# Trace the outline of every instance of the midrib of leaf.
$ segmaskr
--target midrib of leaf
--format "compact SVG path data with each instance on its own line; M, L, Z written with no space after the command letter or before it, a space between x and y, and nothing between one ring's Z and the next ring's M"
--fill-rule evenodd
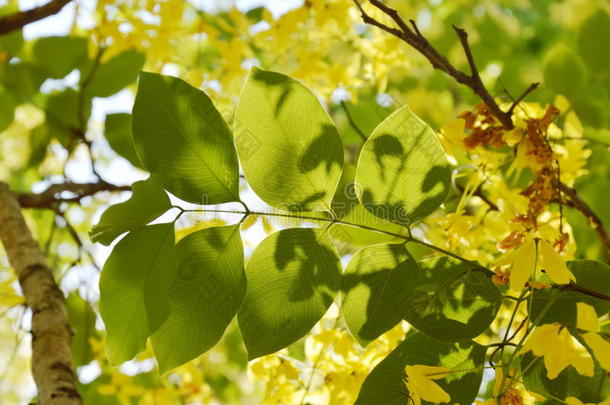
M152 265L148 273L144 282L144 288L146 289L150 282L153 273L157 265L163 249L161 248L167 243L167 238L171 235L173 231L173 227L170 228L162 242L159 249L156 253L155 258ZM142 294L142 300L144 304L146 310L146 304L147 302L145 294ZM145 310L147 318L149 329L150 327L150 319L148 319L148 312Z
M191 148L203 164L213 176L216 180L228 194L239 200L239 197L233 194L233 193L224 183L217 174L209 165L203 158L199 150L186 135L182 130L175 120L173 116L170 112L168 108L160 101L158 97L152 97L169 118L172 123L177 130L183 138ZM157 94L154 90L153 86L148 85L149 89L157 96ZM174 93L170 86L166 86L169 87L171 92Z
M235 228L227 240L227 243L224 243L221 249L222 249L215 257L213 261L213 262L217 262L220 257L226 252L226 248L229 244L234 236L235 232L239 230L237 226L235 226ZM196 296L193 302L197 303L202 295L201 288L198 288L197 298ZM199 286L201 286L201 283L198 283Z

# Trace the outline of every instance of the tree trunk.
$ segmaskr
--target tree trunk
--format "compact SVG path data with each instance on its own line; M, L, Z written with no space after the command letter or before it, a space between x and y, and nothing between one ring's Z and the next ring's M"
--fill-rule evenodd
M64 297L56 282L50 269L46 264L44 255L27 226L15 195L5 183L0 182L0 237L8 256L9 261L16 273L27 303L32 312L32 372L38 391L38 405L82 405L82 400L76 388L76 376L72 368L72 364L70 344L72 335L68 320Z

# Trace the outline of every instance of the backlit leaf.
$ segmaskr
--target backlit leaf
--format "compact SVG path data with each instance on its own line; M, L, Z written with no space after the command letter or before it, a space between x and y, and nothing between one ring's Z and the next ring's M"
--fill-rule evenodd
M136 150L142 164L152 173L162 176L165 188L178 197L186 201L198 204L215 204L239 200L238 191L238 163L230 129L207 95L202 91L191 86L180 79L147 72L142 72L133 110L133 134Z
M131 198L124 202L109 207L103 214L98 224L94 226L91 232L91 241L98 242L107 245L123 233L142 227L157 218L171 208L171 204L168 196L161 186L159 177L152 176L148 179L134 183L132 187L133 192Z
M109 361L113 364L119 364L130 359L145 349L146 339L160 327L170 313L169 288L175 279L176 271L176 258L174 240L174 228L172 223L152 225L132 231L116 245L105 263L100 279L100 313L105 324L107 332L107 352Z
M338 255L326 231L306 228L293 228L279 231L266 238L255 250L246 267L248 286L244 301L238 312L238 320L250 360L282 349L305 335L325 313L333 301L340 287L340 264Z
M450 168L444 152L433 130L416 116L408 106L404 106L381 123L367 140L360 155L355 181L356 192L363 205L375 215L399 224L407 225L423 218L437 209L447 196L451 179Z
M300 83L282 74L253 68L241 94L235 117L236 143L244 173L253 190L267 203L279 209L304 211L315 210L328 210L341 173L343 162L342 144L333 122L314 94Z
M176 245L177 263L177 280L172 286L169 293L171 311L169 316L163 324L152 336L153 347L162 373L195 358L216 344L235 315L241 303L246 290L246 279L244 271L243 248L238 225L207 228L192 233L184 238Z

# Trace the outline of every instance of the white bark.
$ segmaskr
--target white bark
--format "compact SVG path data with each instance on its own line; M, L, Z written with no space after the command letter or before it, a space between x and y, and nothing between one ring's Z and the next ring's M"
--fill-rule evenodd
M82 400L76 388L77 379L73 370L70 346L72 335L68 320L64 297L56 282L50 269L46 264L44 255L27 226L15 195L5 183L0 182L0 238L7 253L9 261L16 273L28 306L32 312L32 372L38 391L38 405L83 405Z

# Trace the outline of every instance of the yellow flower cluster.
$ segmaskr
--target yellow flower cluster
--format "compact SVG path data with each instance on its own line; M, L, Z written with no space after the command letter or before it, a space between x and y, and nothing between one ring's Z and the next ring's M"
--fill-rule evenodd
M330 314L317 324L313 332L306 337L304 343L304 359L298 360L289 356L287 350L259 358L249 364L249 373L261 386L262 396L259 403L270 404L285 404L304 403L350 405L355 402L362 383L371 370L396 347L405 336L407 328L403 322L364 348L343 328L336 327L337 317Z

